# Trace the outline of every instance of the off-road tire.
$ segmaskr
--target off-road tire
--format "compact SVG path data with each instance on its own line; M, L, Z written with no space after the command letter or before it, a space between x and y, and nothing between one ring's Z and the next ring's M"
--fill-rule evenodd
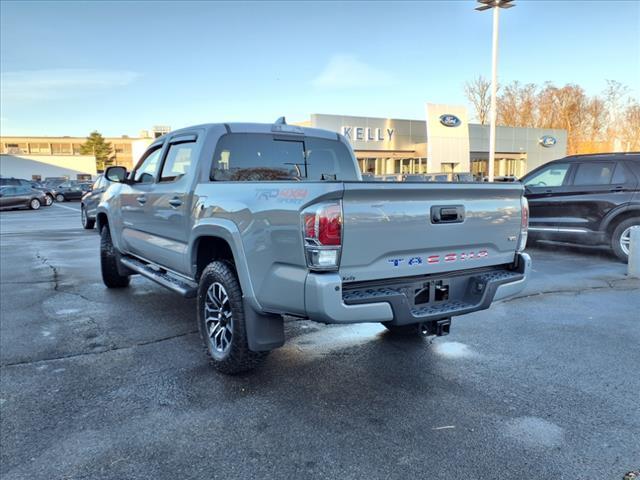
M93 229L95 225L95 219L90 219L88 216L85 208L84 205L81 205L81 222L84 229L88 229L89 230Z
M117 264L118 260L117 252L112 242L108 225L105 225L101 231L100 251L101 271L103 282L107 288L123 288L129 286L130 278L126 275L124 276L119 273Z
M622 221L614 230L611 237L611 247L615 255L622 261L626 263L628 260L628 256L623 250L620 243L620 239L624 231L628 228L632 226L640 226L640 217L635 217Z
M258 366L270 352L254 352L248 348L247 334L241 288L234 268L232 263L225 261L214 261L207 266L202 273L199 281L197 306L198 310L198 326L205 352L208 356L210 365L220 372L225 374L232 375L251 370ZM206 322L205 304L209 287L216 282L222 285L228 297L233 319L232 330L232 338L227 352L217 352L211 343Z
M40 209L41 205L40 199L34 198L30 200L29 204L29 208L33 210L37 210Z

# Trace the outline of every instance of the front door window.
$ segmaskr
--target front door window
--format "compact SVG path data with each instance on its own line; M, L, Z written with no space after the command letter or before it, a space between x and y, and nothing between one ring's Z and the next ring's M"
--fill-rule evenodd
M533 188L556 187L562 186L565 180L569 167L569 163L557 163L544 168L526 180L525 186Z

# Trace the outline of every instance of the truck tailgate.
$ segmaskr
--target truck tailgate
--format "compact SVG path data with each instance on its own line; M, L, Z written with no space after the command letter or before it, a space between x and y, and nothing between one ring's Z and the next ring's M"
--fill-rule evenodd
M355 183L345 183L343 198L343 233L340 272L344 282L413 276L491 266L513 262L521 224L521 196L524 188L519 184L393 183Z

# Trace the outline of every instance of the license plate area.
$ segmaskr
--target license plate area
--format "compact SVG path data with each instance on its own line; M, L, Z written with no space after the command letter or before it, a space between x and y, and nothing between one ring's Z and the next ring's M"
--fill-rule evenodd
M413 305L420 306L427 304L448 301L450 297L450 286L448 280L435 280L431 281L425 282L417 288L413 288Z

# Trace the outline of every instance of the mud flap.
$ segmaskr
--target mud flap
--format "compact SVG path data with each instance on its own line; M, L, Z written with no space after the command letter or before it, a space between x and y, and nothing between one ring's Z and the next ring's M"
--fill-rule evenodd
M264 351L269 351L281 347L284 343L284 321L281 315L263 314L257 313L251 306L244 302L244 312L248 346L250 350L257 352Z

